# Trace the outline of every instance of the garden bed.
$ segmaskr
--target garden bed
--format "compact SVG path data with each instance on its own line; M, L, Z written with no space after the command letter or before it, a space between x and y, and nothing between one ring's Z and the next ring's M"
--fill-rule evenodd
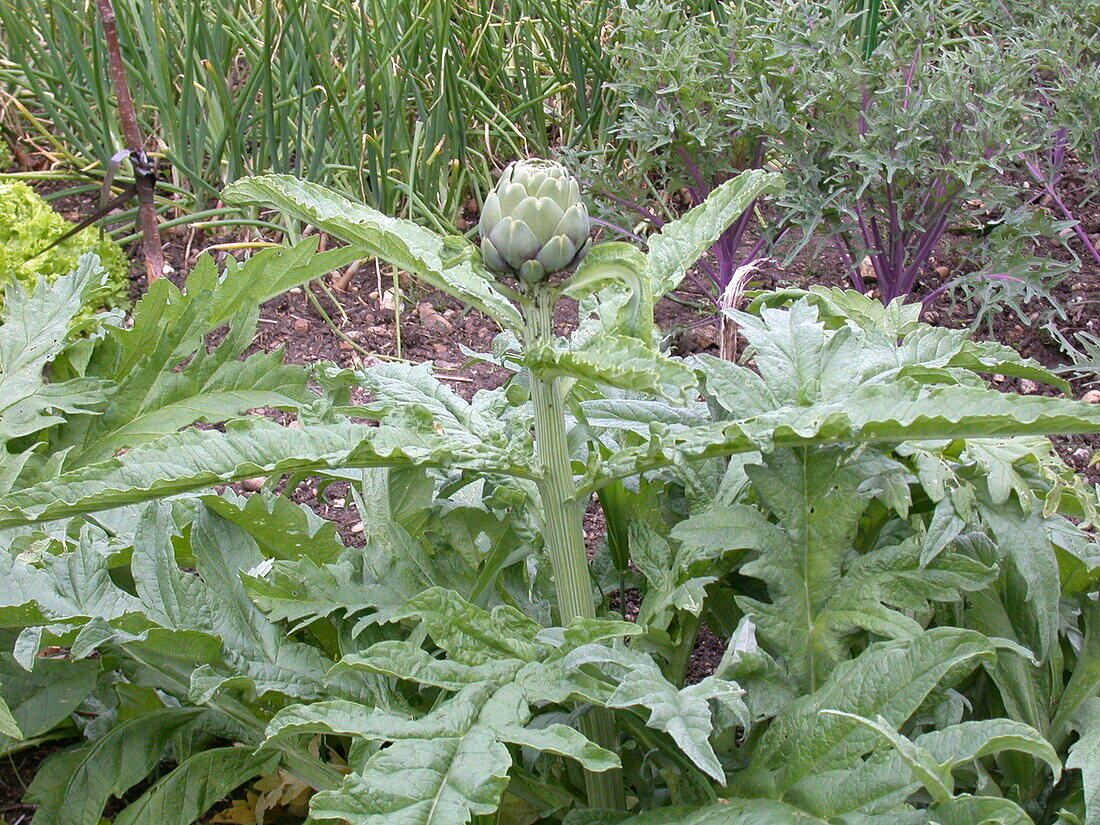
M1070 342L1100 346L1100 169L1095 74L1100 35L1095 7L839 0L834 4L555 0L409 4L223 0L217 32L191 3L103 0L74 13L60 0L0 0L0 145L67 219L92 212L116 113L130 149L114 188L133 172L145 218L159 208L168 277L145 283L161 264L129 238L130 280L87 255L13 272L41 286L4 295L0 354L0 753L17 749L0 769L0 825L115 825L335 821L364 825L745 825L749 822L1100 823L1100 619L1096 497L1100 475L1100 375L1068 372ZM713 309L722 291L742 310L737 362ZM38 261L44 252L27 219L1 249ZM108 274L116 297L130 285L134 311L106 313ZM156 205L149 196L147 150L161 166ZM54 217L19 183L9 199ZM133 210L109 218L118 236L133 231Z

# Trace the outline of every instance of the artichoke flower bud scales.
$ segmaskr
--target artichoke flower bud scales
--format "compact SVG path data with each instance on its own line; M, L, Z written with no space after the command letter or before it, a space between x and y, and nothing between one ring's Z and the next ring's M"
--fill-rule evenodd
M543 280L553 273L576 265L587 252L591 242L588 211L581 197L578 181L557 162L535 159L512 162L503 172L495 188L486 198L480 218L481 249L484 263L493 271L516 274L526 282L533 283Z

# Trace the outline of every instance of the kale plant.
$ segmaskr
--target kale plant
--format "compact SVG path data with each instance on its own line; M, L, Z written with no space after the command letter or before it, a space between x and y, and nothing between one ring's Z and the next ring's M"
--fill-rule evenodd
M1042 102L1046 119L1045 139L1038 151L1019 157L1031 180L1056 214L1069 222L1078 243L1096 263L1100 264L1100 251L1076 218L1070 205L1074 200L1087 204L1100 190L1100 116L1096 113L1100 102L1100 6L1093 1L1077 4L1056 3L1041 14L1019 10L1012 20L1019 29L1013 36L1033 58L1037 98ZM1075 193L1067 184L1068 160L1075 155L1087 171L1087 178Z
M631 149L631 156L622 169L600 169L594 189L634 219L641 218L653 230L659 230L675 216L668 195L679 190L688 208L702 203L716 186L745 170L762 168L769 147L766 133L742 120L743 94L781 96L784 63L766 41L748 36L758 20L752 4L727 4L716 10L685 13L681 6L658 0L647 1L621 12L611 53L620 105L617 133ZM760 215L761 200L753 200L695 264L703 279L690 270L688 276L718 305L728 288L738 288L752 265L783 232L780 228L762 225L763 232L747 249L742 249ZM656 207L646 205L656 195ZM777 195L777 188L762 194Z
M927 303L949 285L929 280L932 258L948 229L954 226L993 223L1014 206L1015 190L1001 186L998 178L1015 165L1017 154L1033 149L1041 139L1041 110L1028 95L1033 86L1028 55L1013 46L1019 43L1000 35L985 4L912 2L892 18L891 25L871 54L861 53L850 37L851 19L829 6L801 4L785 7L752 34L785 55L790 70L781 82L796 107L776 107L771 101L778 91L758 99L745 93L746 121L769 136L777 147L788 177L786 205L793 221L802 227L804 243L822 229L841 257L854 286L861 292L876 288L884 303L918 292ZM989 277L1004 275L995 269Z

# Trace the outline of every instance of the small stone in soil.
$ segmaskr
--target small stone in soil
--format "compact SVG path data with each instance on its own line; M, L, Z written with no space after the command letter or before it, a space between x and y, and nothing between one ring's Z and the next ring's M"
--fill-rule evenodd
M448 320L438 313L430 303L425 302L418 305L418 314L423 325L427 330L435 329L443 331L448 331L454 328Z
M364 530L364 526L363 522L358 522L350 527L350 532L355 533L362 533Z
M305 332L309 330L310 324L307 320L303 319L296 319L293 326L296 332Z
M694 330L695 345L699 351L718 346L718 328L713 324L708 324L699 327Z
M866 256L860 263L860 277L866 282L876 281L878 280L876 272L870 256Z
M1083 401L1094 404L1100 403L1100 390L1091 390L1082 396Z
M266 481L266 477L255 477L245 479L240 482L242 489L249 492L257 492L262 488Z
M1020 392L1023 394L1034 394L1039 391L1039 387L1038 383L1030 379L1024 379L1020 380Z

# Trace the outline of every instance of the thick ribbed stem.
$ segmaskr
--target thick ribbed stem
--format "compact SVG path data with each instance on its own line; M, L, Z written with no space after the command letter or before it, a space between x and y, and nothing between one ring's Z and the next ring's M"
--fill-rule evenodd
M562 394L557 379L531 375L531 393L534 410L535 441L540 473L539 487L545 537L551 559L561 623L565 626L573 617L594 618L595 612L582 528L582 510L578 501L568 451ZM545 290L540 290L528 319L528 327L533 343L546 341L550 331L551 315Z
M562 393L556 378L532 374L531 379L531 394L534 411L535 445L540 472L539 487L544 535L551 561L560 621L563 626L575 618L595 618L595 606L583 538L583 504L578 499L568 451ZM548 345L553 336L552 323L553 297L547 284L535 284L531 291L532 302L526 313L526 337L529 350ZM625 797L620 770L585 773L588 804L594 808L625 809ZM618 738L612 714L604 708L593 708L579 719L581 732L592 741L614 752L618 751Z
M680 687L684 686L687 671L701 621L699 616L688 613L682 618L681 637L680 642L673 652L672 657L666 670L666 678L673 684Z

